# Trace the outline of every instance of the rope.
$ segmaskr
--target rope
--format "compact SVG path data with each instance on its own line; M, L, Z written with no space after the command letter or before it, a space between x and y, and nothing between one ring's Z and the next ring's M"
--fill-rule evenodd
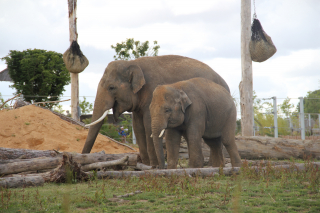
M75 16L74 13L75 15L75 11L74 2L76 0L73 0L73 20L74 34L74 39L72 40L76 41L76 27L75 20Z
M254 9L253 19L257 19L256 8L255 4L255 0L253 1Z

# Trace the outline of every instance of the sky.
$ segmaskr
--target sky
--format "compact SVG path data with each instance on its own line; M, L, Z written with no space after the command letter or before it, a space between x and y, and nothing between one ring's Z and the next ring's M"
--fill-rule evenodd
M159 55L167 55L171 54L185 56L199 60L207 64L225 79L234 97L239 98L239 84L241 80L241 18L241 0L107 0L78 0L77 17L78 42L84 55L89 59L89 65L79 76L79 90L80 102L85 95L88 101L93 103L98 84L108 63L112 61L115 53L111 46L131 38L142 41L157 41L160 46ZM267 61L261 63L253 62L253 88L259 98L268 98L276 96L279 104L287 97L292 98L292 103L298 103L298 97L306 96L307 92L320 89L320 0L256 0L256 13L265 31L272 39L277 49L277 53ZM0 59L8 54L10 50L42 49L64 53L69 47L69 27L67 5L67 0L0 0ZM0 81L0 92L5 100L13 96L14 90L9 87L10 83ZM67 85L62 100L69 99L71 92L71 86ZM0 71L6 68L5 62L0 60ZM63 102L64 109L69 108L71 102ZM251 14L254 10L252 1Z

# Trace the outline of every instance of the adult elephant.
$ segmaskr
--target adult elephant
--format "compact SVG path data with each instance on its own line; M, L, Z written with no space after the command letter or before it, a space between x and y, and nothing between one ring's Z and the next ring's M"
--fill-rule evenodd
M180 81L198 77L202 77L213 81L227 89L230 92L229 88L225 81L214 71L207 65L197 60L185 57L173 55L166 56L144 57L129 61L119 60L109 63L98 86L92 118L92 122L82 153L90 153L108 110L112 108L115 119L121 114L126 111L133 113L133 126L142 161L145 165L157 166L158 162L151 134L151 120L149 106L151 102L154 89L159 85L170 84Z

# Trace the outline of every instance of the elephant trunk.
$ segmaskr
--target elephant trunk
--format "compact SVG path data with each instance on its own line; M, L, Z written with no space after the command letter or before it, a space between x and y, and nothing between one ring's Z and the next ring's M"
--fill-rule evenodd
M101 99L96 98L92 118L93 123L89 124L91 126L90 127L86 140L85 144L82 151L82 154L86 153L90 153L95 141L98 134L103 123L104 118L107 114L107 111L112 108L114 104L114 100L108 99L107 103L106 105L104 100L103 102Z
M165 165L164 153L163 148L162 140L162 136L166 127L166 125L158 125L153 122L152 123L152 136L155 149L156 152L159 165L160 170L161 169L164 169ZM159 123L157 122L155 122L155 123Z

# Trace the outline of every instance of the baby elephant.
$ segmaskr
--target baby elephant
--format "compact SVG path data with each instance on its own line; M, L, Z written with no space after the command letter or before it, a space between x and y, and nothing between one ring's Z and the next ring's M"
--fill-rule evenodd
M149 107L151 115L152 135L155 148L160 168L164 168L164 158L162 142L161 138L165 129L165 135L167 151L167 157L168 169L173 169L177 168L181 135L185 138L187 142L189 153L189 167L194 168L202 168L204 161L201 146L201 137L210 148L210 156L209 165L215 167L224 166L224 160L222 152L222 144L226 147L231 159L231 163L233 167L237 167L241 166L241 160L235 142L236 114L236 108L232 98L228 91L221 86L209 80L202 78L194 78L189 80L183 81L168 85L163 85L159 86L154 90L152 101Z

